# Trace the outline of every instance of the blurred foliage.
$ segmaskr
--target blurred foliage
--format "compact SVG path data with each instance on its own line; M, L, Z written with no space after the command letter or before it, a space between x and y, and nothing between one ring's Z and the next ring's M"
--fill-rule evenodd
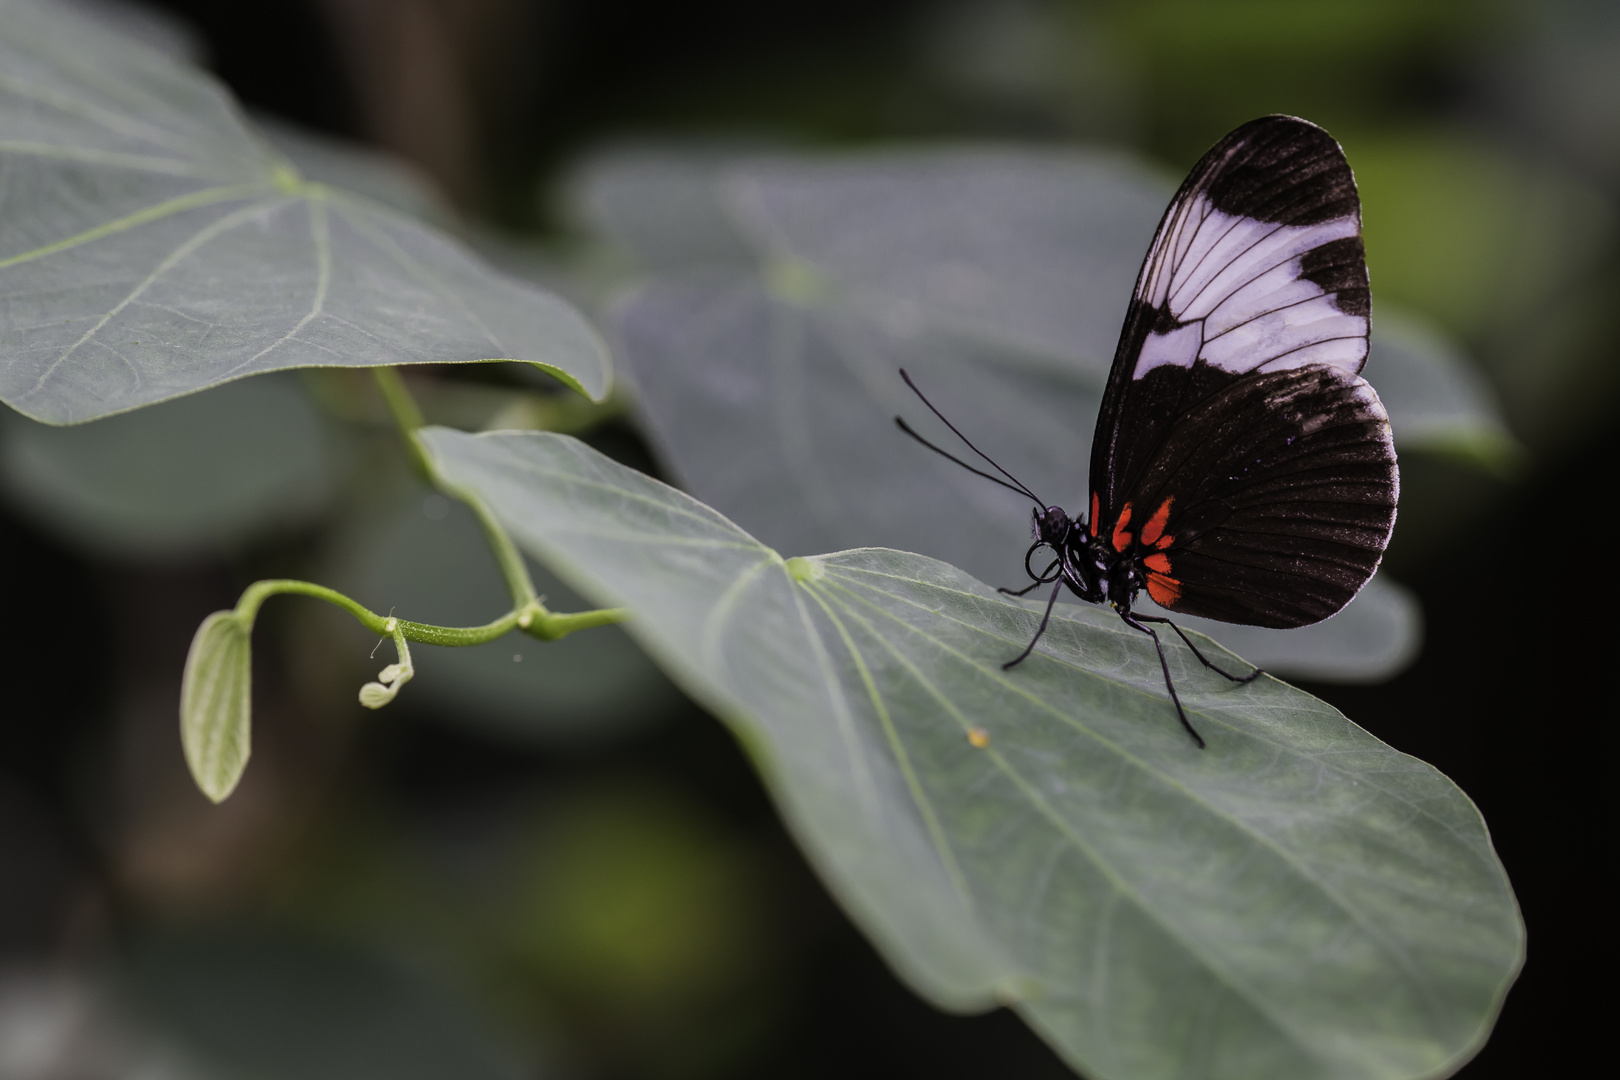
M634 1075L673 1077L715 1075L745 1057L782 1022L792 938L781 924L773 861L689 796L648 777L620 773L584 785L508 792L426 821L399 814L374 799L348 799L329 817L330 827L308 836L261 910L280 924L415 957L468 988L531 1061L590 1061Z

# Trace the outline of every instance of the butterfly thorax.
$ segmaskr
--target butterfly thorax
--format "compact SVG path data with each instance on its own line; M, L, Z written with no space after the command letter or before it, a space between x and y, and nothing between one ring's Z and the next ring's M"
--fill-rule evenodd
M1147 577L1144 559L1150 553L1133 543L1120 550L1091 535L1083 519L1071 517L1058 506L1034 511L1037 541L1060 555L1061 570L1057 574L1077 597L1091 603L1109 603L1122 612L1130 611Z

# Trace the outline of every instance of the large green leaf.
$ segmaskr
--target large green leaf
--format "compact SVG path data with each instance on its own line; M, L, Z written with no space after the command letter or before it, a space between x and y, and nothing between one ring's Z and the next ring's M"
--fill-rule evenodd
M667 281L643 289L615 309L612 330L637 384L641 413L661 454L686 488L780 550L825 551L871 544L923 552L1000 585L1022 585L1030 532L1029 501L936 458L897 431L891 418L902 413L945 444L955 439L928 414L897 376L904 366L982 447L1048 501L1075 508L1085 505L1085 465L1100 397L1092 380L1054 365L1030 365L982 337L928 329L842 304L790 300L749 278L731 276ZM1284 633L1197 620L1191 622L1269 670L1318 678L1364 680L1386 677L1411 662L1421 636L1417 603L1401 586L1379 578L1330 622Z
M532 362L595 398L606 392L607 353L580 314L552 295L495 274L452 240L381 205L302 178L293 166L250 129L225 91L208 76L78 18L69 9L25 0L0 0L0 167L5 178L0 234L0 399L37 419L55 423L83 422L259 372L279 368L515 359Z
M526 547L590 597L632 607L631 632L691 693L725 719L753 753L786 818L834 889L903 976L935 1002L960 1009L1009 1002L1090 1077L1393 1077L1431 1074L1452 1067L1480 1044L1522 957L1523 931L1512 894L1475 807L1443 775L1375 740L1327 705L1271 678L1239 688L1203 672L1179 643L1170 649L1177 687L1210 747L1200 752L1177 727L1150 643L1101 609L1060 606L1041 649L1012 673L999 667L1032 633L1039 611L999 595L955 568L917 555L874 548L786 561L710 508L560 435L470 435L430 428L424 440L450 480L481 495Z

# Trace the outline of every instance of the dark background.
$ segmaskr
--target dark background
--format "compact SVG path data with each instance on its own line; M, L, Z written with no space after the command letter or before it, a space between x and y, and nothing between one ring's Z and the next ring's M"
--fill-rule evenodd
M305 533L183 565L90 558L9 510L0 517L0 628L7 704L0 729L0 950L10 966L140 961L141 943L174 927L312 926L327 938L368 920L410 929L422 919L410 879L355 870L394 842L460 850L540 804L590 805L601 792L634 790L652 818L689 822L685 842L710 855L754 953L688 996L628 975L630 990L586 986L555 957L508 970L499 931L444 930L491 1026L558 1070L590 1076L1068 1075L1047 1049L1007 1012L965 1019L938 1014L898 984L805 867L731 737L695 708L609 745L575 749L518 745L419 713L347 724L335 750L306 716L271 614L258 669L255 765L283 778L264 798L247 789L216 812L189 790L173 729L173 702L186 646L199 617L315 542ZM1620 34L1604 5L1369 5L1359 15L1318 4L1109 5L587 0L236 0L163 3L193 27L209 64L251 108L388 149L417 164L470 219L545 241L562 237L546 185L572 157L615 136L745 132L834 147L901 139L986 137L1123 144L1179 173L1230 126L1267 111L1298 112L1336 132L1356 165L1358 143L1389 148L1456 136L1614 199L1620 192L1620 86L1573 79L1579 64L1620 70ZM1517 473L1496 478L1437 459L1403 463L1412 490L1449 500L1418 536L1397 535L1388 566L1421 596L1428 631L1420 660L1383 686L1308 686L1387 742L1444 770L1480 805L1530 928L1528 961L1488 1045L1460 1076L1582 1075L1611 1059L1602 959L1610 899L1596 871L1611 848L1605 791L1615 710L1603 693L1616 653L1616 580L1607 546L1615 521L1620 265L1612 239L1524 309L1479 317L1417 277L1448 270L1442 242L1405 270L1392 239L1387 274L1407 303L1447 326L1481 360L1528 455ZM1368 238L1375 294L1383 277L1376 199L1368 192ZM1034 26L1045 39L1001 39L982 26ZM454 927L454 910L424 918Z

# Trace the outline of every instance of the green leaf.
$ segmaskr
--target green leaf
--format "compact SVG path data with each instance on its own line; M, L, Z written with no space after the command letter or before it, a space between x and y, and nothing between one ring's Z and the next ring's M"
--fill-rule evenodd
M699 265L747 267L755 262L755 252L721 204L715 182L719 170L760 149L732 143L686 143L670 146L628 144L596 153L579 163L563 183L563 198L567 212L587 229L610 241L648 270L671 270Z
M1455 343L1431 325L1386 306L1381 306L1364 376L1377 387L1388 408L1392 429L1397 432L1398 448L1456 456L1499 474L1510 475L1524 462L1526 451L1505 424L1493 390Z
M251 752L251 625L231 611L217 611L206 618L196 632L186 659L181 688L180 712L182 748L194 780L205 795L217 804L229 796L239 782Z
M595 334L576 310L549 294L491 272L454 241L375 202L308 180L250 129L225 91L208 76L81 20L63 6L6 0L0 4L0 165L6 175L6 213L0 216L0 399L38 420L68 424L120 412L259 372L284 368L512 359L533 363L593 399L607 391L609 358Z
M1092 1077L1401 1077L1436 1074L1461 1062L1481 1043L1522 958L1523 932L1511 890L1474 805L1439 772L1380 743L1325 704L1271 678L1236 687L1203 671L1177 641L1167 643L1179 692L1210 746L1198 751L1176 724L1150 643L1101 609L1060 605L1040 649L1012 673L999 667L1029 639L1038 607L1009 600L945 563L881 548L785 560L711 509L566 437L546 434L473 436L431 428L423 439L451 482L478 493L524 545L589 597L633 608L629 629L688 691L726 720L753 754L786 819L836 892L899 972L931 1000L956 1009L1011 1003L1076 1067Z
M1051 366L1031 366L992 342L883 318L840 303L794 303L746 277L661 282L636 293L612 312L613 335L638 387L638 405L660 455L688 489L777 549L815 552L875 544L926 553L997 584L1022 585L1031 519L1029 501L937 458L895 430L892 417L902 413L944 446L956 438L930 416L896 374L904 366L976 443L1049 501L1073 508L1086 505L1085 466L1100 396L1091 380ZM1376 581L1330 622L1282 633L1201 621L1198 627L1273 672L1328 679L1369 680L1389 676L1413 660L1421 637L1418 602L1396 584Z
M59 533L94 551L121 556L176 557L236 544L264 531L292 529L308 521L329 502L343 459L342 446L292 376L280 374L220 386L207 393L162 404L81 427L53 428L0 409L0 480L10 498Z
M1047 362L1087 376L1099 387L1108 370L1137 271L1174 186L1161 174L1120 153L978 149L886 153L733 167L717 178L727 205L767 259L807 263L835 285L839 296L897 317L1000 343L1030 362Z
M604 627L545 643L515 632L483 646L447 648L418 645L412 652L417 677L399 705L448 723L469 725L513 740L554 744L600 743L662 721L686 705L681 695L619 627ZM323 580L374 609L440 625L482 625L508 608L512 600L477 521L463 504L414 486L382 514L351 527L337 545ZM553 611L583 610L587 605L543 568L530 566L535 585ZM351 631L357 641L370 640L358 626Z

